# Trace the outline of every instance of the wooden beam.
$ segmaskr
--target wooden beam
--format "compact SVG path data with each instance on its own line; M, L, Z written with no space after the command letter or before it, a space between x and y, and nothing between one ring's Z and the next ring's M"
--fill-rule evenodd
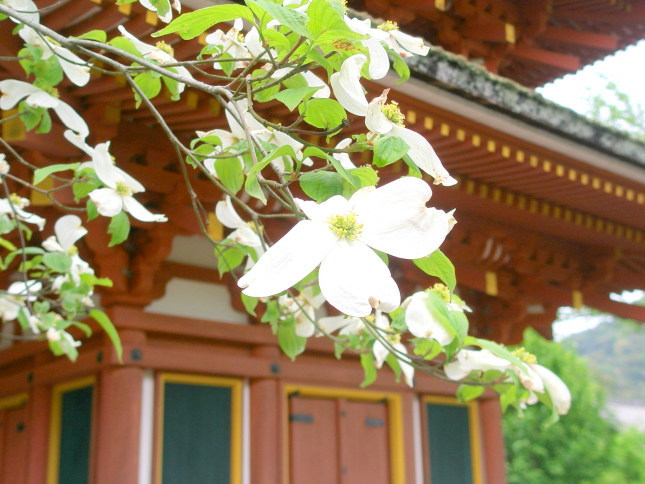
M531 47L524 45L517 45L513 50L509 52L510 56L519 59L552 67L554 67L574 72L581 68L581 62L579 57L559 53L539 48Z
M510 23L499 21L501 22L489 23L477 23L473 25L472 23L464 25L460 30L463 36L467 38L480 40L490 42L511 43L515 43L516 39L516 29L514 25Z
M565 28L558 28L549 26L544 30L543 38L550 40L571 44L578 45L611 51L618 50L618 38L614 35L597 33Z

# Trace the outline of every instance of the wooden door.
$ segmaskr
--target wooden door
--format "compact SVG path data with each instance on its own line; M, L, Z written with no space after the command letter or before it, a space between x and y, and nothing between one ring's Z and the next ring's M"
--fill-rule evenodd
M292 396L289 405L289 432L290 484L388 484L390 480L390 460L386 403L357 401L334 398L309 398Z
M16 408L0 410L0 483L22 484L26 482L27 456L26 406Z

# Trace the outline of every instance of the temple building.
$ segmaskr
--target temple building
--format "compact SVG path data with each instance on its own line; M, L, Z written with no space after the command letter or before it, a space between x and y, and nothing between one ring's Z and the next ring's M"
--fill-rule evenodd
M410 389L385 369L368 389L359 388L364 374L357 359L348 354L336 360L331 342L311 337L306 352L293 361L281 353L271 329L245 313L237 286L230 277L219 278L213 251L198 227L175 152L149 112L135 106L131 89L107 74L80 88L66 83L61 96L89 122L93 144L108 140L119 165L148 188L141 202L170 218L164 225L134 222L129 243L109 248L104 217L89 223L90 232L79 245L82 256L115 285L100 294L100 302L119 329L125 353L121 364L107 336L99 330L82 345L77 363L53 356L43 341L0 345L0 484L172 484L176 483L285 484L421 484L504 484L506 480L500 404L492 390L466 405L455 400L456 385L419 373ZM525 327L533 327L549 338L558 307L584 305L624 317L645 321L645 309L612 300L608 295L645 287L645 144L542 98L533 89L645 38L645 5L637 0L417 0L356 0L348 4L359 15L396 21L404 32L424 37L432 46L428 56L411 61L411 81L398 85L394 76L367 85L372 96L388 88L406 117L406 125L426 136L458 185L433 188L432 205L445 210L455 209L458 222L441 248L456 266L459 295L470 305L471 334L510 344L519 342ZM115 4L107 0L35 0L44 10L41 23L70 36L101 28L114 37L120 24L145 42L161 27L156 17L136 3ZM154 102L176 134L189 141L197 129L228 128L221 107L204 93L188 91L178 103L161 96ZM83 160L81 153L61 137L62 127L55 124L50 137L27 132L19 122L2 123L2 136L35 166ZM436 282L408 261L396 261L391 268L404 294ZM223 196L194 172L191 186L210 209ZM0 23L0 57L14 55L21 39L10 34L14 24ZM289 113L284 105L275 101L263 104L263 116L275 121ZM25 77L17 62L0 62L0 79ZM202 49L197 39L180 44L174 54L181 60ZM398 164L379 170L382 183L400 175ZM58 210L33 194L41 214L54 216ZM289 228L284 222L266 228L277 237ZM195 8L212 4L197 0L183 4Z

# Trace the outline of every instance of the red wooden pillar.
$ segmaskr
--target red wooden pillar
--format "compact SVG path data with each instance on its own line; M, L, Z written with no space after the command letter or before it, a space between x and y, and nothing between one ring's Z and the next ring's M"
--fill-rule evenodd
M142 388L144 372L143 368L133 367L112 367L101 372L96 394L98 398L96 426L96 449L94 463L94 484L137 484L138 476L140 445L140 427Z
M47 476L48 454L48 444L51 410L51 387L43 385L35 385L30 389L27 405L27 422L29 457L29 462L26 473L26 482L29 484L45 484Z
M284 399L282 393L282 388L278 379L263 379L251 380L250 387L250 426L251 480L252 484L274 484L284 482L285 478L283 472L284 446ZM273 357L278 360L280 354L278 348L258 347L253 352L256 356ZM276 371L280 370L276 362Z
M495 398L481 400L479 403L479 408L482 438L482 455L484 467L483 471L486 477L486 483L506 484L505 457L504 441L502 427L502 415L499 400Z

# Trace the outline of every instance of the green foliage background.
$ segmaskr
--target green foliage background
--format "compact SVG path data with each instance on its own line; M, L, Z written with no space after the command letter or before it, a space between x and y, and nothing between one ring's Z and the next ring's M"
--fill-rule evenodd
M520 417L516 412L508 412L504 418L504 431L506 442L508 482L514 484L645 484L645 434L632 430L620 433L611 422L605 419L605 391L590 370L585 360L559 343L547 341L530 328L525 332L523 346L530 352L535 354L540 362L560 376L569 387L572 394L572 406L570 412L554 425L545 429L544 424L548 417L548 409L537 406L529 406Z

